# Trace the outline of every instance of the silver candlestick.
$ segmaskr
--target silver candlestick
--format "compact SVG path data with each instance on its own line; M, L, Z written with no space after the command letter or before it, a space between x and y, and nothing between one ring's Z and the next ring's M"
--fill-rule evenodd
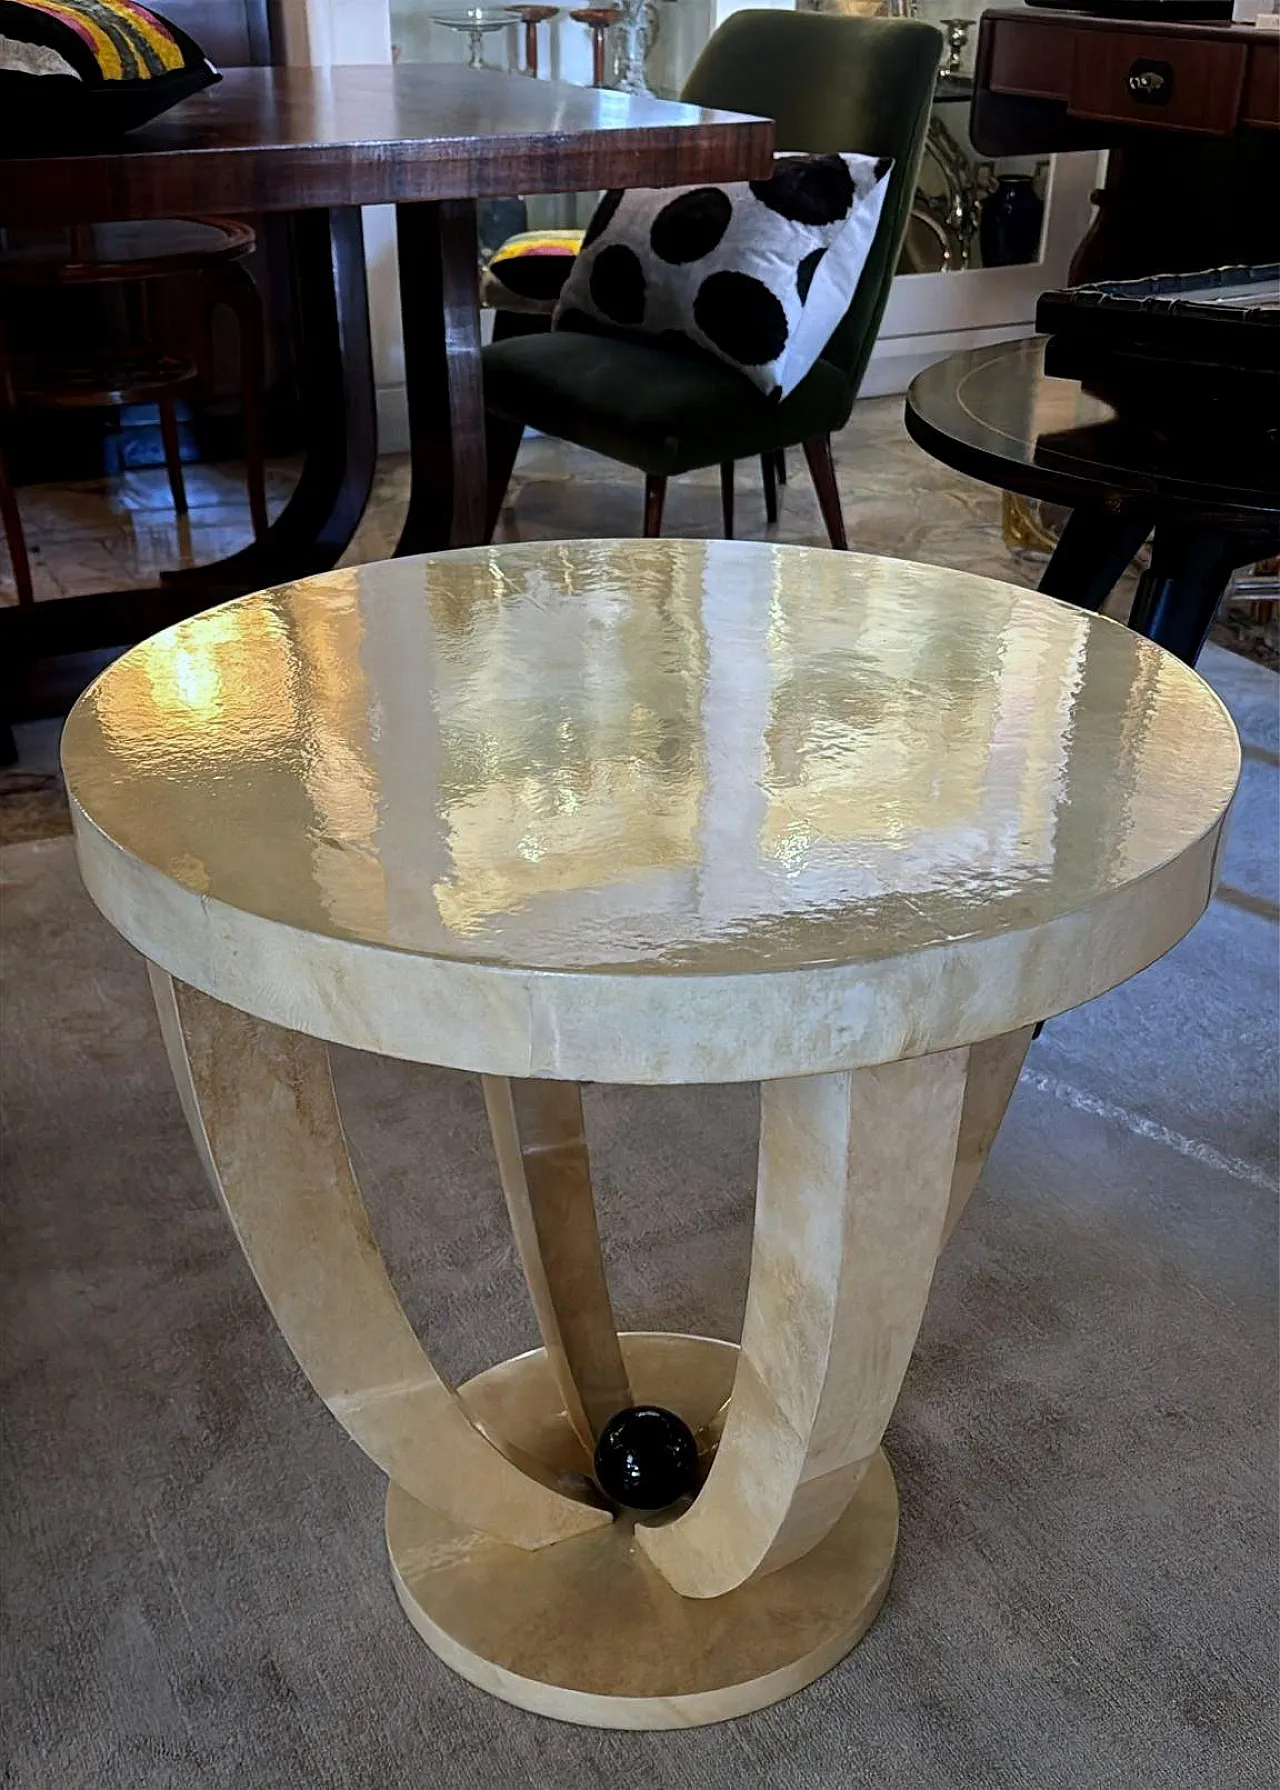
M617 29L618 43L615 78L612 84L618 91L638 95L652 94L646 75L646 61L651 45L656 17L655 0L625 0Z
M941 21L946 37L947 54L940 71L941 78L954 77L963 73L965 56L973 21L967 18L948 18Z

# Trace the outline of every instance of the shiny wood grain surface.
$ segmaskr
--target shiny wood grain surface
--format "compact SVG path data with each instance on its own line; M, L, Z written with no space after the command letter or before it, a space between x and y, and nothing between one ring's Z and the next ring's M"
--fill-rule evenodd
M663 185L751 177L765 173L772 153L773 122L647 98L453 65L227 69L221 82L107 148L64 155L0 158L0 224L40 224L169 216L194 210L236 213L581 190L613 185Z

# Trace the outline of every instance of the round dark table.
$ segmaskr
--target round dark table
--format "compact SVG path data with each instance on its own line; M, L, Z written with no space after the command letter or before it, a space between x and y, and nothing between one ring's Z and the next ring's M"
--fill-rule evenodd
M913 439L933 457L969 476L1014 492L1067 506L1073 511L1038 588L1087 609L1098 610L1149 534L1154 533L1150 566L1141 579L1129 621L1132 628L1194 665L1233 569L1280 551L1280 454L1275 433L1211 427L1171 436L1138 411L1121 414L1074 379L1053 377L1045 372L1045 338L987 346L943 360L917 376L906 397L906 426Z

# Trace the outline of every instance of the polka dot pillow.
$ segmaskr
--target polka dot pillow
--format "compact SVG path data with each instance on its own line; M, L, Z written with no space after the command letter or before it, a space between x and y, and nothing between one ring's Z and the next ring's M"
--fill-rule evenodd
M589 225L554 316L556 329L605 325L661 336L678 336L735 367L774 400L787 396L812 368L850 304L876 233L891 166L889 159L852 155L778 156L771 179L691 188L611 191L603 197Z

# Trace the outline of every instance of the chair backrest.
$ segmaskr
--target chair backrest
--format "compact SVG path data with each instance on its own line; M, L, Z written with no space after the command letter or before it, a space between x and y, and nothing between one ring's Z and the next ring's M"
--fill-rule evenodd
M712 36L685 82L681 97L689 103L771 117L775 120L778 150L809 153L855 152L894 157L879 230L853 302L823 353L846 373L856 394L872 349L896 266L915 191L942 48L941 33L924 21L754 10L732 15Z

